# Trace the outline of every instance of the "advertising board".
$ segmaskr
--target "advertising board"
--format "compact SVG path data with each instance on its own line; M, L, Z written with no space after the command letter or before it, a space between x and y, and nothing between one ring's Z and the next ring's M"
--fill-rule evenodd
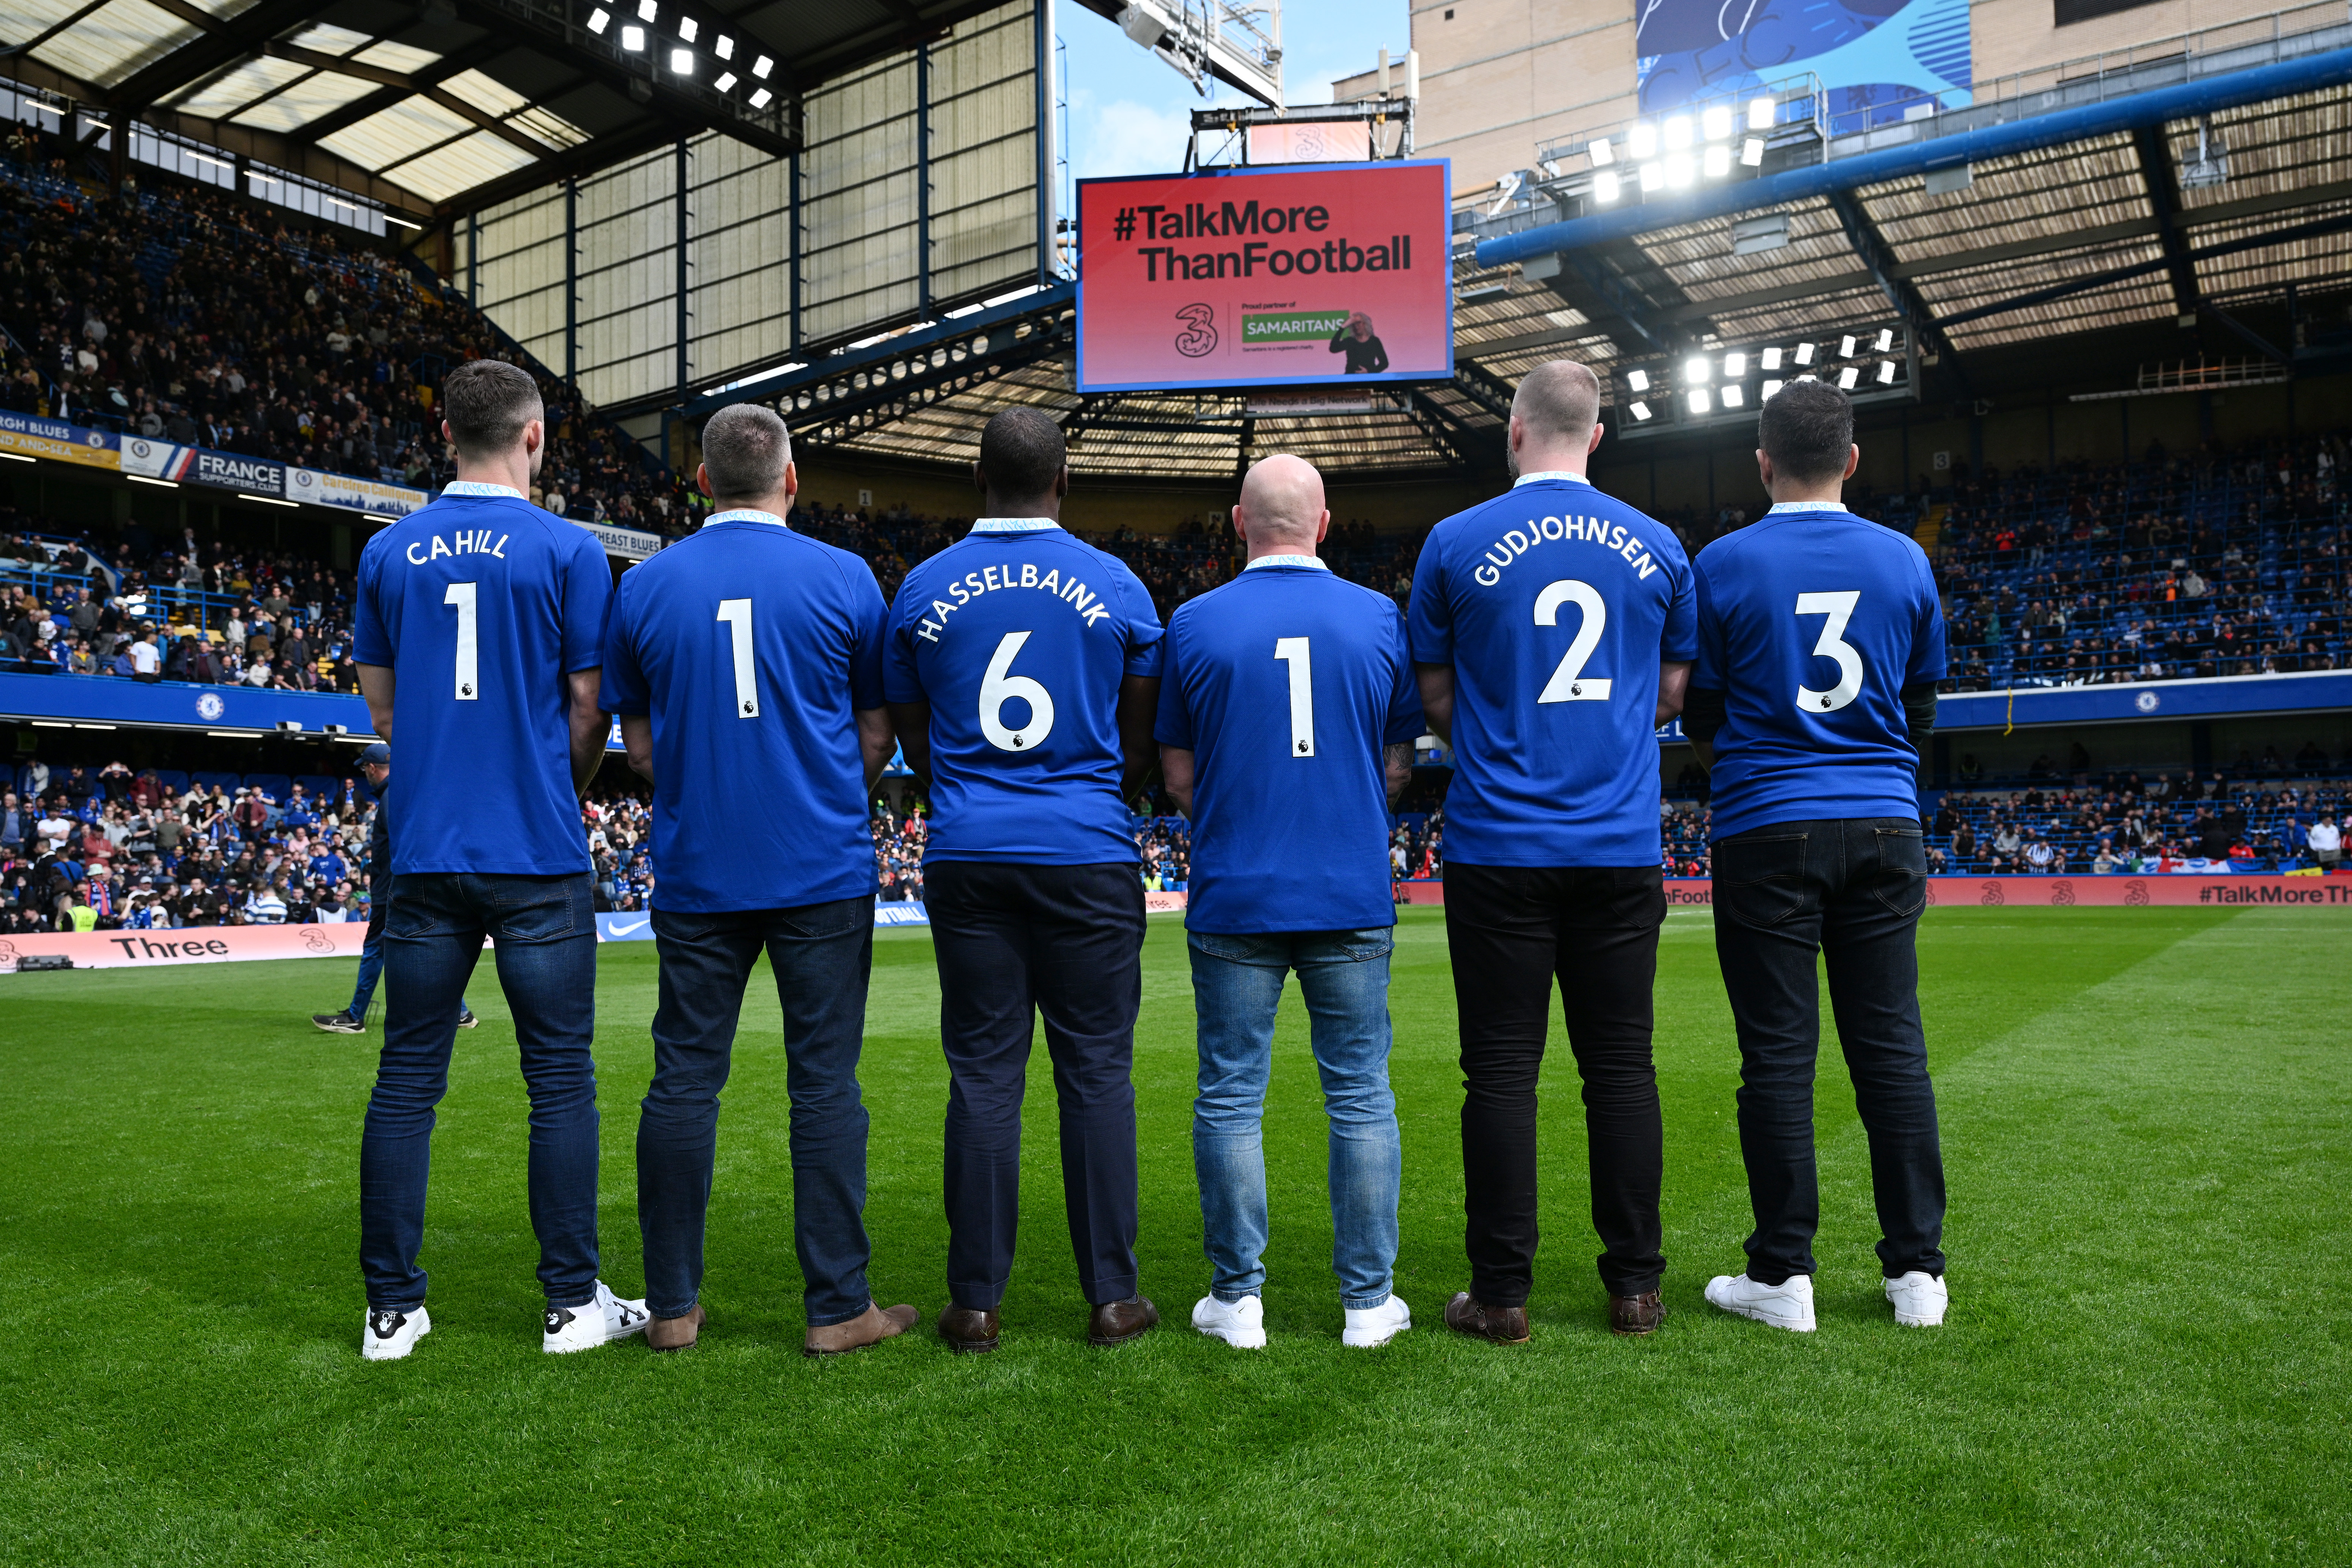
M1438 160L1325 165L1277 170L1234 169L1078 182L1077 390L1081 392L1419 381L1451 378L1453 368L1448 164Z

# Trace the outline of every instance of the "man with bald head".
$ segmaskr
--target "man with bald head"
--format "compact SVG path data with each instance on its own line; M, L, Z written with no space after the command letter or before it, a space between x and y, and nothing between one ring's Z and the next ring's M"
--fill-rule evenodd
M1237 580L1180 606L1170 624L1156 730L1167 789L1193 822L1188 938L1198 1023L1199 1076L1192 1135L1213 1285L1192 1315L1196 1329L1240 1348L1263 1347L1267 1205L1260 1124L1271 1065L1275 1017L1288 972L1297 973L1329 1121L1328 1182L1345 1345L1376 1347L1411 1326L1410 1310L1390 1289L1397 1245L1401 1143L1387 1070L1391 1032L1386 1003L1394 911L1386 854L1390 805L1410 774L1412 742L1423 730L1402 619L1392 600L1335 576L1314 553L1329 525L1320 475L1304 459L1280 455L1253 467L1231 516L1249 558Z
M1537 1240L1536 1096L1555 975L1585 1098L1592 1210L1612 1331L1645 1335L1660 1325L1662 1126L1652 1058L1652 992L1662 916L1659 757L1654 730L1680 711L1697 644L1692 570L1672 531L1591 487L1585 466L1601 439L1597 378L1583 364L1558 360L1533 369L1517 388L1507 428L1513 490L1436 525L1418 561L1410 611L1412 654L1431 728L1454 749L1455 764L1445 804L1444 881L1465 1093L1462 1121L1470 1284L1445 1310L1457 1331L1502 1342L1525 1341Z

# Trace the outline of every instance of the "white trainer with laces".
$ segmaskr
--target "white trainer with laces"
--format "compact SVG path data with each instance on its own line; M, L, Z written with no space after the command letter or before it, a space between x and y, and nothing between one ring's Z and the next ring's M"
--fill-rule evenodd
M1811 1277L1796 1274L1779 1286L1762 1285L1744 1274L1735 1277L1716 1277L1707 1283L1705 1293L1707 1300L1721 1310L1795 1332L1812 1332L1817 1329Z
M1256 1349L1265 1347L1268 1340L1263 1323L1263 1305L1261 1298L1254 1294L1229 1304L1213 1296L1202 1298L1192 1310L1192 1324L1199 1332L1220 1339L1235 1348Z
M1893 1305L1896 1324L1910 1327L1936 1327L1943 1324L1948 1303L1948 1290L1943 1278L1915 1269L1896 1279L1884 1280L1885 1295Z
M404 1359L411 1353L417 1341L431 1331L429 1314L421 1304L415 1310L404 1313L391 1310L370 1310L366 1314L361 1349L363 1359L375 1361Z
M618 1339L644 1331L651 1318L644 1300L619 1299L599 1279L595 1286L595 1296L590 1303L571 1309L546 1308L543 1317L542 1350L548 1353L568 1353L593 1349Z
M1391 1294L1385 1301L1374 1307L1360 1309L1345 1309L1345 1323L1342 1335L1342 1345L1351 1348L1375 1348L1385 1344L1412 1326L1410 1309L1402 1298Z

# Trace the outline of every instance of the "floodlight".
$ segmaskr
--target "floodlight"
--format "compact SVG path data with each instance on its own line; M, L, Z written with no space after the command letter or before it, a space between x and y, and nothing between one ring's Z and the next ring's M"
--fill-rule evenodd
M1588 156L1595 168L1609 166L1615 161L1611 141L1604 137L1593 139L1587 146Z
M763 109L771 101L772 95L770 90L764 88L754 89L748 101L752 109Z
M1706 356L1694 356L1686 362L1683 371L1685 381L1703 384L1711 379L1712 372L1711 363Z
M1782 389L1785 383L1778 379L1768 379L1761 384L1760 397L1762 401L1768 402Z
M1856 353L1857 340L1853 335L1848 334L1842 337L1838 358L1850 358Z
M1774 123L1776 101L1770 97L1759 97L1750 101L1748 106L1747 123L1750 130L1769 130Z
M1685 115L1677 115L1667 118L1663 123L1664 145L1670 151L1686 149L1692 144L1694 129L1691 118Z
M1664 161L1665 180L1669 186L1675 189L1686 188L1692 184L1696 175L1696 167L1692 159L1685 153L1675 153L1667 156Z
M669 57L669 68L674 75L691 76L694 66L694 53L689 49L679 47L671 49Z
M1744 167L1759 168L1765 151L1765 143L1762 138L1749 137L1744 142L1740 153L1739 161Z
M1648 121L1636 121L1629 127L1627 137L1629 154L1638 162L1654 157L1657 150L1657 135L1655 127Z
M621 44L625 51L635 52L643 50L646 44L646 28L634 25L624 26L621 31Z
M1715 142L1727 140L1732 132L1732 111L1727 106L1717 105L1705 109L1701 117L1702 133L1706 141Z
M658 13L657 0L639 0L636 12L643 22L651 23L656 20Z
M761 54L755 61L752 68L753 76L764 81L770 75L773 67L773 60L769 57Z
M1891 360L1882 360L1878 367L1876 380L1880 385L1891 385L1895 379L1897 372L1896 363Z
M1884 354L1891 351L1894 336L1893 330L1889 328L1881 330L1874 340L1874 352Z
M1642 163L1639 170L1640 187L1644 193L1653 192L1661 188L1665 181L1663 167L1657 161Z
M1630 411L1637 422L1646 422L1654 416L1646 402L1635 401L1630 405Z
M679 37L682 42L692 43L696 41L698 32L698 23L693 18L689 16L681 18L678 26Z
M1852 390L1859 380L1859 366L1848 365L1840 372L1838 384L1842 390Z
M735 45L731 37L721 35L716 40L714 47L717 57L723 61L731 59Z
M1796 379L1800 382L1814 382L1819 379L1811 374L1800 374Z
M1721 388L1721 402L1726 408L1737 408L1743 405L1744 398L1743 389L1735 384Z
M1592 193L1596 205L1612 205L1619 200L1622 193L1622 182L1615 173L1604 170L1596 173L1593 179Z
M1727 353L1724 357L1723 373L1727 379L1736 379L1745 375L1747 356L1742 351Z
M1812 364L1814 357L1814 345L1809 342L1797 344L1793 357L1795 365L1803 366Z
M1775 371L1780 369L1782 352L1778 346L1765 348L1759 353L1759 363L1760 368L1767 371Z
M1715 178L1727 175L1731 163L1731 153L1728 147L1717 144L1709 144L1703 151L1703 172L1706 177Z
M611 22L611 14L606 10L600 7L593 12L587 26L592 34L601 37L605 32Z
M1650 385L1650 378L1645 369L1634 368L1627 372L1626 379L1629 388L1637 393L1646 392Z
M730 90L738 79L733 72L722 72L713 84L716 90L722 92Z
M1687 401L1690 412L1696 415L1706 415L1710 410L1710 395L1706 388L1691 388L1687 394Z

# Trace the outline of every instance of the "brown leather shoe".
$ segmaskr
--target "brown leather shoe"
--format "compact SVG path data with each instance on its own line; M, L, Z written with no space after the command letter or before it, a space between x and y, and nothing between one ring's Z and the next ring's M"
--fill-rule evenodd
M645 1334L648 1344L655 1352L673 1352L690 1348L697 1343L700 1328L706 1323L706 1311L698 1302L684 1315L672 1318L652 1317Z
M1611 1296L1609 1306L1609 1321L1612 1333L1622 1336L1645 1336L1654 1332L1668 1315L1658 1292L1654 1290L1633 1296Z
M1479 1303L1467 1291L1455 1294L1443 1312L1445 1325L1458 1332L1504 1344L1526 1343L1530 1336L1525 1307L1492 1307Z
M995 1351L999 1345L999 1320L994 1310L978 1310L951 1305L942 1311L938 1325L939 1334L959 1353L983 1353Z
M1115 1346L1136 1339L1158 1323L1159 1315L1152 1302L1139 1295L1121 1300L1102 1304L1094 1309L1089 1321L1088 1342L1097 1347Z
M804 1355L812 1357L836 1355L861 1350L906 1331L919 1321L919 1310L906 1303L884 1310L871 1301L866 1311L856 1319L808 1329L804 1340Z

